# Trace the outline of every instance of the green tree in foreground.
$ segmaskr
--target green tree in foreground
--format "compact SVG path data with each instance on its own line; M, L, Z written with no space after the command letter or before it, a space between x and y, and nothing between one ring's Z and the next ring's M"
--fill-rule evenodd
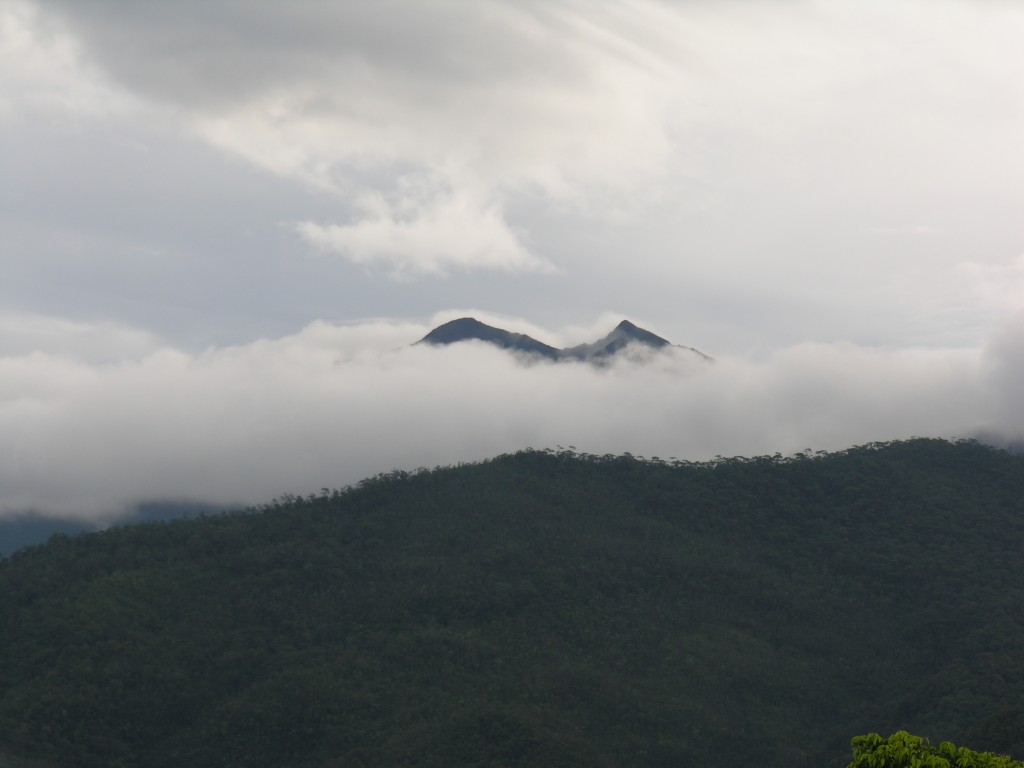
M978 752L962 747L958 748L948 741L940 743L938 747L932 747L926 739L914 736L904 731L898 731L886 739L874 733L852 738L853 760L847 768L1024 768L1024 762L1013 760L1009 757L988 752Z

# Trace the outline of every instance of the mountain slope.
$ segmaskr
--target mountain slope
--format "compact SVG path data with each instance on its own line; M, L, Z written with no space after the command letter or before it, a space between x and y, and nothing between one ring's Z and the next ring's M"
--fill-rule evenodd
M483 341L513 351L536 355L553 360L560 358L560 350L538 341L527 335L514 333L482 323L474 318L467 317L453 320L434 329L418 342L433 345L446 345L464 341L475 340Z
M480 464L376 478L345 491L287 500L255 512L126 527L55 541L0 561L0 753L43 761L49 766L507 766L845 765L851 735L907 729L936 740L980 733L993 740L970 745L996 751L1024 683L1023 634L1024 458L974 444L918 440L816 457L737 459L698 465L529 451Z
M180 517L190 517L217 514L232 508L227 505L206 504L198 502L145 502L136 506L130 515L116 518L104 524L65 519L54 519L31 513L0 519L0 557L7 556L24 547L42 544L53 535L74 535L98 530L109 525L122 525L156 521L164 521Z

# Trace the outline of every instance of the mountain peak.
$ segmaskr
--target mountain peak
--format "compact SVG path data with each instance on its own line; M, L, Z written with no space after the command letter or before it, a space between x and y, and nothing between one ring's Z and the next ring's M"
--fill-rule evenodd
M661 347L670 345L669 341L653 333L634 324L628 320L625 319L620 322L611 335L620 334L627 337L632 340L636 340L655 347Z
M600 363L610 358L630 344L637 343L656 349L671 346L670 342L624 319L607 335L593 343L579 345L563 351L563 356Z
M433 345L446 345L464 341L483 341L513 351L538 355L552 360L559 359L560 351L525 334L514 333L488 325L472 317L463 317L443 324L434 329L418 342Z
M466 338L475 338L480 334L486 334L490 331L500 330L485 324L473 317L463 317L445 323L432 330L423 340L429 343L446 343L450 340L454 341Z
M539 356L552 361L565 360L575 360L599 364L604 364L622 350L633 343L656 349L674 346L669 341L624 319L607 335L595 342L562 349L553 348L525 334L515 333L488 325L472 317L463 317L445 323L432 330L418 342L436 346L447 345L464 341L481 341L516 352ZM696 354L703 359L710 360L707 356L692 348L684 348Z

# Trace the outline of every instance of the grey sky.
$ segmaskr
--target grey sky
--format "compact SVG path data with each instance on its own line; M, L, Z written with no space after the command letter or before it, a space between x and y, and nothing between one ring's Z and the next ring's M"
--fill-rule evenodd
M471 458L521 446L589 442L591 449L691 456L828 447L899 436L1024 429L1010 382L1021 382L1020 312L1024 301L1024 9L1013 3L922 0L891 2L316 2L0 0L0 400L0 453L7 458L0 512L25 509L96 514L150 496L260 497L355 480L364 472ZM632 380L575 369L505 371L503 363L476 351L435 360L397 351L439 320L472 310L553 341L582 341L626 317L720 360L711 375L649 365ZM643 394L635 410L615 411L625 392ZM325 391L286 371L306 368ZM327 353L313 337L339 345L326 369ZM200 471L214 462L222 471L204 481Z

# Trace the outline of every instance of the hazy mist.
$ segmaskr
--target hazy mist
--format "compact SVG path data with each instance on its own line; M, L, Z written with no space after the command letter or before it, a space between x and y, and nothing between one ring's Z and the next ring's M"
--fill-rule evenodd
M967 438L980 430L1024 433L1024 413L1017 396L1024 381L1024 323L1004 327L984 350L884 349L842 345L805 344L784 349L759 362L724 355L707 364L685 350L625 359L607 368L521 359L485 344L471 342L441 348L412 346L432 325L381 321L345 326L316 321L292 336L189 354L152 341L152 349L138 350L133 334L115 329L68 329L75 338L107 336L109 351L96 344L78 357L65 353L59 337L51 336L52 350L0 357L0 508L6 514L28 511L71 517L110 517L143 500L184 498L221 503L258 503L286 493L304 494L353 482L378 472L480 459L526 447L573 446L580 451L701 460L716 456L839 449L859 443L923 435ZM545 332L540 336L558 342L579 338L579 329ZM537 333L539 329L504 319L505 327Z

